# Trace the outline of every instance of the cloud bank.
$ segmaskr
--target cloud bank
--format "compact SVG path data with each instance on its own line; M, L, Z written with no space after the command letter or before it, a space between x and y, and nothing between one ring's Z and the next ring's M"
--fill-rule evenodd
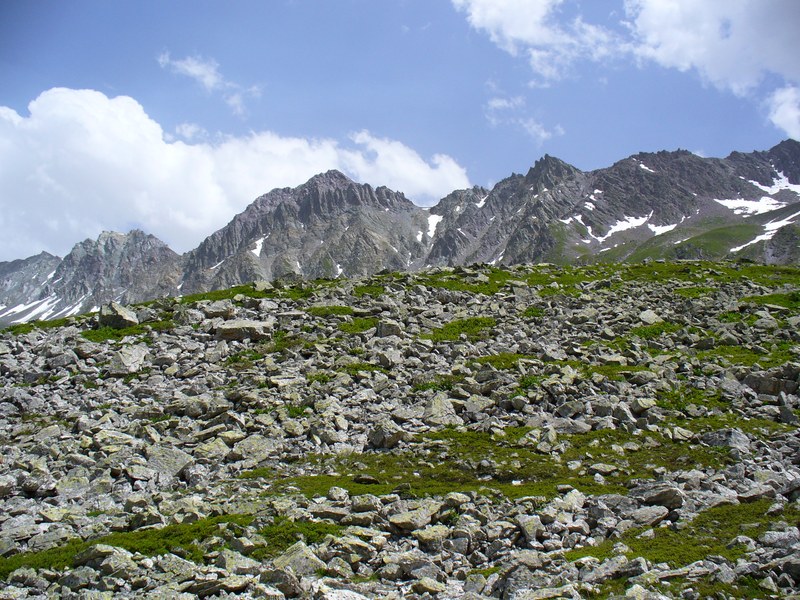
M28 105L29 116L22 116L10 108L0 106L0 260L11 260L46 251L63 256L76 242L97 236L102 230L126 231L136 226L162 239L178 252L187 251L239 213L257 196L277 187L294 186L327 169L339 169L358 181L391 187L421 204L431 204L454 189L470 186L465 170L451 156L436 154L428 161L399 141L381 138L366 131L355 132L347 141L285 137L265 130L244 136L212 137L190 123L180 126L183 141L166 134L135 99L124 96L110 98L97 91L56 88L46 91ZM208 72L208 82L213 85L213 72Z

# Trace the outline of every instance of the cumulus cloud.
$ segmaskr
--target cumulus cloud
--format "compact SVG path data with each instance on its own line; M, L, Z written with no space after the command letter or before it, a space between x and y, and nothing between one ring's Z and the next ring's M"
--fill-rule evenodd
M514 56L526 56L532 70L539 78L536 85L545 85L562 78L569 73L572 64L579 59L597 60L618 54L621 40L615 33L601 26L588 23L579 15L567 19L559 18L564 0L451 0L456 9L465 13L472 28L485 31L494 43Z
M157 57L157 61L162 68L167 69L177 74L183 75L195 80L209 93L219 92L225 102L237 116L244 116L246 112L245 98L258 98L261 94L260 86L253 86L245 87L227 79L220 73L218 63L214 60L196 56L187 57L180 59L173 59L167 51Z
M777 127L785 132L792 138L796 140L800 140L800 88L792 86L777 89L768 100L769 114L770 121Z
M267 130L243 136L209 136L198 127L187 123L178 128L184 140L176 140L164 132L135 99L124 96L110 98L97 91L56 88L46 91L28 105L28 117L6 107L0 107L0 261L21 258L43 250L62 255L75 243L106 230L126 231L136 226L161 238L177 251L187 251L239 213L257 196L273 188L298 185L315 174L335 167L355 179L375 185L389 185L421 203L429 203L456 189L470 186L465 170L450 156L438 154L427 161L412 149L398 141L377 137L364 130L343 141L280 136Z
M769 74L777 75L789 81L800 81L800 39L797 35L797 25L800 21L800 3L795 0L720 0L699 2L695 0L625 0L625 7L634 40L633 49L639 57L652 60L664 66L685 71L694 69L707 81L716 86L741 95L751 90Z

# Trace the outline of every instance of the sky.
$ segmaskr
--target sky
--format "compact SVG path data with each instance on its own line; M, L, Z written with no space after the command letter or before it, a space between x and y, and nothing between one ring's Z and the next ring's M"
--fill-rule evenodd
M600 169L639 151L687 149L704 156L725 156L732 151L766 150L787 137L800 138L800 0L314 0L114 0L3 0L0 4L0 262L47 252L63 257L78 242L107 230L126 232L136 227L157 236L180 253L191 249L268 190L299 185L317 173L337 168L358 182L389 186L423 207L431 205L451 191L477 185L490 186L513 173L523 173L546 152L585 170Z

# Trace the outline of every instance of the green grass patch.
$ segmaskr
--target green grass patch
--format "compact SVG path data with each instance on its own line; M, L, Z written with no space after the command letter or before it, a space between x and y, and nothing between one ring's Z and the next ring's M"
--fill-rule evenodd
M306 309L307 313L313 316L321 317L340 316L349 316L353 314L353 310L352 307L335 305L336 306L313 306Z
M499 370L510 370L517 367L519 360L524 359L535 358L528 355L506 352L493 355L479 357L476 361L480 364L488 364Z
M387 369L379 365L366 362L357 362L342 366L339 370L342 372L346 373L352 377L356 377L360 373L368 372L369 373L373 372L388 373Z
M434 328L429 335L421 336L431 339L435 342L457 341L463 333L468 339L473 341L479 339L485 335L487 331L496 325L496 320L491 317L469 317L471 318L457 319L452 321L439 328Z
M254 362L263 359L265 354L255 349L246 349L228 356L225 361L226 366L239 370L253 367Z
M657 405L663 409L684 412L689 405L704 406L709 409L729 409L728 405L722 401L722 397L720 391L710 391L682 385L667 390L659 390L656 397Z
M651 325L636 327L630 330L630 334L647 340L660 338L663 335L678 332L682 327L682 325L666 321L662 321Z
M782 514L772 518L765 513L774 502L768 498L754 502L735 505L722 505L705 510L678 531L667 528L656 528L654 538L644 539L637 536L645 529L637 528L626 532L620 540L609 540L597 546L570 550L564 556L570 562L586 556L594 556L601 560L612 556L613 546L620 541L630 548L629 558L640 556L654 563L666 562L674 569L706 558L710 555L720 555L733 562L746 554L746 549L741 546L728 547L730 541L740 534L756 538L768 530L771 523L780 520L795 522L800 518L800 511L789 504Z
M766 354L762 354L752 349L738 345L719 345L712 349L698 352L697 356L701 361L712 362L720 364L740 365L750 367L757 363L765 368L769 368L782 365L797 358L797 353L792 349L796 347L792 342L782 341L772 347Z
M26 552L7 557L0 557L0 578L5 579L10 573L19 568L62 570L71 567L77 554L96 544L103 544L117 547L148 556L162 555L182 548L190 560L201 563L204 556L197 544L218 533L220 525L224 523L233 523L243 526L249 525L254 517L247 515L222 515L199 520L193 523L169 525L159 529L150 529L127 532L117 532L88 541L80 540L71 540L59 547L37 552Z
M378 323L378 319L374 317L354 317L349 321L339 323L338 328L344 333L352 335L362 333L376 327Z
M321 371L314 371L316 372L306 374L306 380L310 383L319 383L324 384L329 382L333 380L333 376L329 373Z
M152 331L169 331L175 327L174 321L169 320L165 320L118 329L109 327L105 327L81 332L81 336L89 341L99 343L107 341L119 341L128 336L135 336L148 334Z
M385 292L385 288L383 285L375 284L369 285L360 285L354 286L353 291L354 296L361 298L365 296L370 296L376 298L382 296Z
M277 331L272 336L270 342L260 346L268 353L281 353L289 349L301 346L303 346L305 342L301 337L290 334L284 331Z
M761 305L771 305L780 306L792 310L800 310L800 291L794 291L789 293L779 293L757 296L747 296L740 299L744 302L752 302Z
M681 287L674 290L674 293L685 298L694 299L706 296L711 294L715 291L714 288L703 286L691 286L687 287Z
M354 456L308 456L302 463L307 471L321 471L327 474L297 476L277 480L274 473L265 471L262 475L273 480L276 492L295 488L308 497L324 496L332 485L345 488L352 494L384 494L402 490L403 494L417 497L443 495L454 491L490 494L499 493L509 498L528 496L555 497L559 485L568 484L588 494L625 493L630 479L650 479L657 467L674 470L678 464L689 468L699 465L717 468L728 463L727 450L672 441L659 434L636 436L621 430L605 430L576 435L559 435L555 443L561 447L561 457L555 458L548 452L539 452L528 427L509 427L500 435L477 431L446 428L412 441L412 449L367 452ZM588 466L598 462L614 465L618 470L599 483L588 472ZM356 483L354 477L365 474L376 477L378 484ZM579 469L568 468L569 461L580 461ZM620 447L628 442L635 442L624 451ZM487 469L482 461L491 461Z
M415 283L431 287L453 291L467 292L477 294L494 295L505 285L507 281L513 278L512 274L505 270L490 266L487 270L477 274L469 274L461 269L449 271L419 275L416 279Z
M535 306L530 306L524 310L521 317L528 319L535 318L540 318L545 316L546 312L543 307Z
M38 320L11 325L1 331L15 335L23 335L31 332L36 329L46 330L49 329L64 327L70 324L70 321L74 319L72 316L63 318L48 320Z
M336 537L340 535L344 529L341 525L322 521L294 521L282 516L277 516L273 523L261 528L258 532L266 541L268 545L256 549L250 556L256 560L262 560L278 556L295 543L301 540L310 545L322 542L328 535Z
M257 291L252 284L246 285L235 286L231 288L187 295L181 298L181 303L186 304L192 304L203 300L214 301L229 299L233 299L235 296L240 295L252 298L270 298L275 297L276 293L272 290L268 291Z

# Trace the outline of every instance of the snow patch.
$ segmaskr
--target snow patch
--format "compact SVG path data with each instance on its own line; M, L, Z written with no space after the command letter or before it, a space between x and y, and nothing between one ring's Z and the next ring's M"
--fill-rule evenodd
M439 223L442 221L443 217L439 215L430 214L428 218L428 236L432 238L433 237Z
M764 196L759 200L729 199L724 200L714 199L714 201L731 210L738 215L745 215L750 216L757 215L783 208L786 204L768 196Z
M416 237L417 241L420 242L421 242L424 234L425 233L421 230L417 232Z
M263 246L264 241L266 238L266 236L259 239L255 242L255 248L251 250L253 254L257 257L259 257Z
M599 237L592 235L596 240L602 243L603 242L614 234L623 231L639 227L645 224L653 214L652 211L649 215L644 217L625 217L610 227L606 235Z
M584 203L585 208L591 211L595 210L596 206L591 202L588 201ZM590 196L592 200L595 200L594 196Z
M221 266L225 261L227 259L224 259L218 263L210 268L210 270L214 270ZM179 290L181 286L182 287L183 284L180 284L182 285L178 287Z
M50 273L46 276L46 280L48 280L52 279L56 272L55 269L54 271Z
M800 195L800 185L790 183L787 176L782 172L778 171L776 176L773 180L773 184L770 186L765 186L756 181L749 180L749 183L761 189L769 194L776 194L783 190L788 190Z
M337 263L336 266L336 277L342 276L343 270L340 264Z
M486 201L488 197L488 194L482 198L481 199L479 202L475 203L476 207L480 209L481 208L484 206Z
M682 217L681 221L678 223L670 225L660 226L649 224L647 225L650 230L657 236L671 231L676 228L679 224L684 222L685 218L686 217Z
M30 311L23 317L11 322L14 323L20 323L37 319L45 319L54 312L54 308L59 303L59 297L52 295L41 300L35 301L31 303L18 305L7 312L6 316L23 312Z
M645 163L640 162L639 163L639 167L644 170L651 173L655 173L657 172L643 164Z
M488 264L493 265L494 265L503 259L504 255L504 250L498 257L488 263Z
M785 226L793 224L795 220L800 216L800 212L798 212L782 220L772 221L764 225L765 233L758 236L749 242L737 247L731 248L730 252L737 252L747 247L760 241L770 240L779 229Z

